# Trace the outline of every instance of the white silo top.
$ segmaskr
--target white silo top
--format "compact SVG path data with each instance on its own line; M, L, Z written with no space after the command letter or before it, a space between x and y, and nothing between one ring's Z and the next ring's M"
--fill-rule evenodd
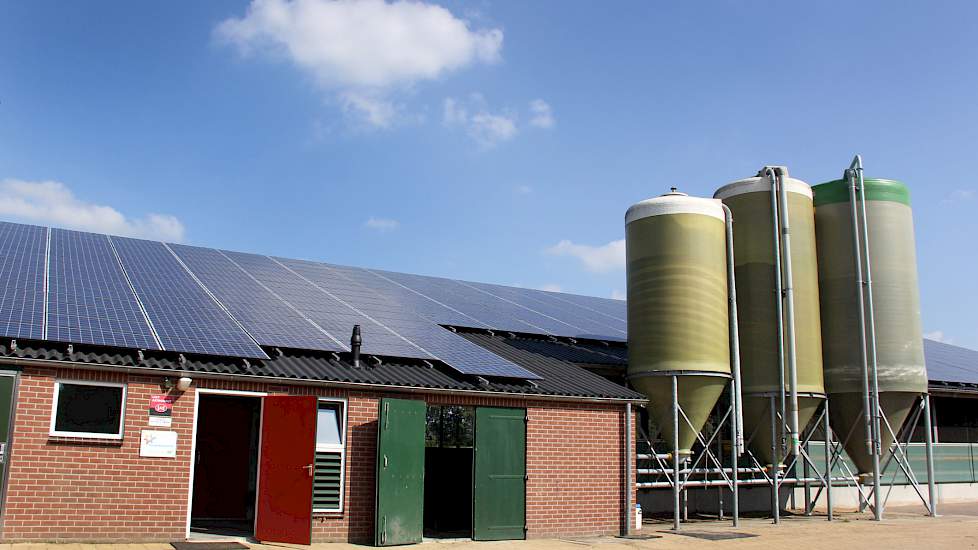
M737 180L720 188L714 193L714 198L719 199L724 199L743 194L755 192L770 192L771 188L770 178L766 175ZM789 177L784 177L782 181L787 192L804 195L810 199L814 196L810 186L804 181Z
M675 191L656 197L644 200L633 205L627 210L625 218L626 224L644 218L661 215L678 214L698 214L713 217L723 221L725 217L723 209L719 200L696 197L691 197L686 194Z

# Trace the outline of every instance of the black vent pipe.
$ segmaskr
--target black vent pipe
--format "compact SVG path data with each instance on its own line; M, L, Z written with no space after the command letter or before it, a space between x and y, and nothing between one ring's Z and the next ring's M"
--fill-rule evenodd
M362 341L361 330L360 325L354 325L352 332L350 343L353 365L354 368L360 368L360 357Z

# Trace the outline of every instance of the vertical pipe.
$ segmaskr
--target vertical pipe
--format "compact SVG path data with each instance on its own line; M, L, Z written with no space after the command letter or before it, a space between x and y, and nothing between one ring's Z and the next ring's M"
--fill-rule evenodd
M802 460L804 481L803 490L805 504L804 513L807 516L811 515L812 511L811 502L811 490L809 480L809 465L807 460L803 455ZM809 449L806 449L806 456Z
M832 433L829 418L829 407L828 396L824 401L823 429L825 436L824 458L825 462L825 484L827 511L827 521L833 521L832 485L831 459L832 437Z
M850 205L850 210L852 225L854 262L858 308L858 315L860 330L859 334L863 380L864 413L863 417L866 440L867 452L871 454L875 453L871 419L872 409L870 397L869 372L867 350L867 336L865 331L866 323L865 315L864 284L862 270L862 258L860 252L860 234L856 201L856 181L854 171L850 169L845 172L849 183Z
M783 299L780 233L780 228L776 171L768 166L765 170L771 182L771 203L774 259L775 303L778 356L779 409L783 420L786 409L785 394L785 360L784 335ZM772 436L772 441L783 440L784 425L782 421L776 434Z
M772 446L771 485L771 496L772 516L775 524L780 524L780 509L778 481L780 470L779 445L775 438L778 422L775 407L775 397L771 395L770 402L770 411Z
M925 442L927 467L929 503L929 515L932 517L937 517L937 499L934 467L933 446L933 436L931 412L931 402L929 394L924 394L925 421L926 437Z
M679 437L679 415L678 392L678 375L672 375L672 414L674 440L673 459L673 486L674 524L673 529L678 531L680 527L680 470Z
M633 473L633 446L632 407L632 403L626 403L625 414L625 441L624 445L625 467L625 493L624 500L625 528L625 536L630 535L632 531L632 523L634 515L634 510L632 506L632 495L634 494Z
M795 325L792 264L791 253L790 228L790 216L787 199L787 188L784 180L786 175L784 168L778 168L778 180L780 212L781 247L783 275L784 281L783 286L785 322L785 336L787 347L787 365L789 393L787 418L782 419L788 423L790 434L788 447L790 454L798 456L799 436L800 431L798 405Z
M733 219L731 211L727 205L721 203L725 215L726 233L727 268L729 343L733 381L733 386L736 390L732 396L734 436L732 442L738 455L743 452L744 447L740 359L739 340L739 329L735 269L734 245L733 240Z
M731 462L733 487L732 490L732 499L731 503L732 507L733 524L734 528L739 526L739 500L738 471L739 467L738 460L739 453L737 447L734 443L736 437L737 427L731 423ZM739 387L736 386L736 382L733 380L730 388L731 394L731 403L735 402L740 393ZM735 414L731 421L735 423L738 421Z
M859 190L859 198L862 221L861 221L863 236L862 247L865 266L866 303L867 337L869 365L869 375L871 387L871 399L872 413L871 422L874 451L873 455L874 495L874 515L876 520L882 520L880 455L884 451L881 447L881 436L880 411L877 365L877 358L874 305L873 300L871 266L870 241L866 211L865 189L861 157L857 155L854 161Z

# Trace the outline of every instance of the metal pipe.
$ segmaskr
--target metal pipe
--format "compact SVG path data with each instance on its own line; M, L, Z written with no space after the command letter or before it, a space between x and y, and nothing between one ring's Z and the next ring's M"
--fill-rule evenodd
M674 508L673 529L678 531L680 527L680 474L679 423L678 384L678 375L672 375L672 414L674 439L673 460L673 502Z
M829 413L830 411L828 397L824 401L823 428L825 436L824 458L825 462L824 485L826 493L827 517L827 521L833 521L833 512L832 491L831 474L832 462L831 458L832 438L832 433L830 425Z
M926 462L928 481L929 516L933 517L937 517L937 497L934 466L933 447L933 436L931 412L931 403L929 394L924 394L925 432Z
M727 467L722 468L693 468L695 469L685 468L680 470L680 474L687 475L699 475L725 473L729 474L734 472L733 468ZM672 469L645 469L640 468L635 471L640 475L663 475L672 473ZM739 467L736 470L737 473L760 473L770 471L766 468Z
M776 301L776 320L778 356L779 409L782 413L782 421L786 408L785 385L785 345L783 299L781 248L781 239L777 173L773 167L767 167L763 170L768 176L771 182L771 203L774 259L774 274ZM779 440L783 440L784 428L783 422L779 427L778 433L781 437L772 436L772 443Z
M625 482L624 503L625 525L625 536L630 535L632 531L632 519L634 515L632 507L633 483L633 469L635 465L632 458L634 452L632 438L632 408L631 403L626 403L625 410L625 446L624 450L625 460Z
M669 460L673 457L671 453L665 453L661 454L636 454L635 456L637 460L650 460L654 459L663 460Z
M725 216L726 234L728 305L729 342L734 391L732 396L734 437L733 444L737 451L737 455L743 452L744 447L742 406L738 316L733 235L733 217L730 208L721 202Z
M729 482L725 480L720 479L716 480L710 480L688 481L683 484L685 488L698 488L722 486L729 486ZM815 477L811 478L784 478L779 482L783 485L799 485L806 482L813 483L823 483L824 479L820 477ZM641 489L663 489L672 487L672 483L668 481L659 481L657 482L643 482L637 483L637 487ZM738 481L738 486L759 486L770 485L770 481L762 478L752 478ZM840 476L831 478L832 485L847 486L852 485L853 481L851 478Z
M787 188L784 180L787 174L785 168L777 168L780 210L780 217L782 265L784 281L782 287L784 295L785 333L787 344L787 360L788 382L790 396L788 400L788 418L783 419L788 422L790 433L788 449L790 454L797 455L799 444L799 411L797 385L797 357L796 346L792 264L790 230L790 214L787 198Z
M780 462L778 450L779 446L775 439L777 420L777 415L775 409L775 400L773 396L770 399L770 410L772 445L772 464L770 484L771 486L771 510L774 523L779 524L780 518L779 486L778 481L780 470L777 466Z
M872 408L870 396L869 371L867 349L866 321L862 265L862 258L860 252L860 234L856 201L856 180L854 170L851 168L846 170L846 178L849 182L850 210L852 226L854 262L858 306L859 334L863 380L864 414L863 418L867 450L871 454L875 454L875 447L871 420Z
M738 479L739 467L738 460L740 452L734 442L736 438L736 426L731 425L731 465L733 486L732 489L732 499L731 503L732 507L733 524L734 528L739 526L739 490ZM736 401L737 397L740 393L739 385L735 381L730 387L731 396L730 398L732 403ZM736 415L733 416L732 423L737 421Z
M865 264L865 270L867 325L867 337L869 361L869 371L872 393L872 425L875 451L873 455L874 495L874 515L877 520L882 520L881 481L880 456L883 451L881 447L881 440L880 411L877 364L877 358L874 305L873 300L870 246L870 237L868 233L868 222L866 212L866 204L864 178L861 158L858 154L853 161L858 179L863 237L862 245Z

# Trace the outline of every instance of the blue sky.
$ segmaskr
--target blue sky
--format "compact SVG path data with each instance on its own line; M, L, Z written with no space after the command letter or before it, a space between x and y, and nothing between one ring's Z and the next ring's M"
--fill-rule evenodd
M868 175L904 179L913 192L925 333L977 349L978 187L974 175L978 144L978 2L841 2L461 2L399 4L268 1L252 5L247 2L4 2L0 7L0 216L34 222L395 270L606 296L623 292L623 213L631 203L676 187L702 196L767 164L786 164L793 175L813 184L836 178L857 151L865 157Z

